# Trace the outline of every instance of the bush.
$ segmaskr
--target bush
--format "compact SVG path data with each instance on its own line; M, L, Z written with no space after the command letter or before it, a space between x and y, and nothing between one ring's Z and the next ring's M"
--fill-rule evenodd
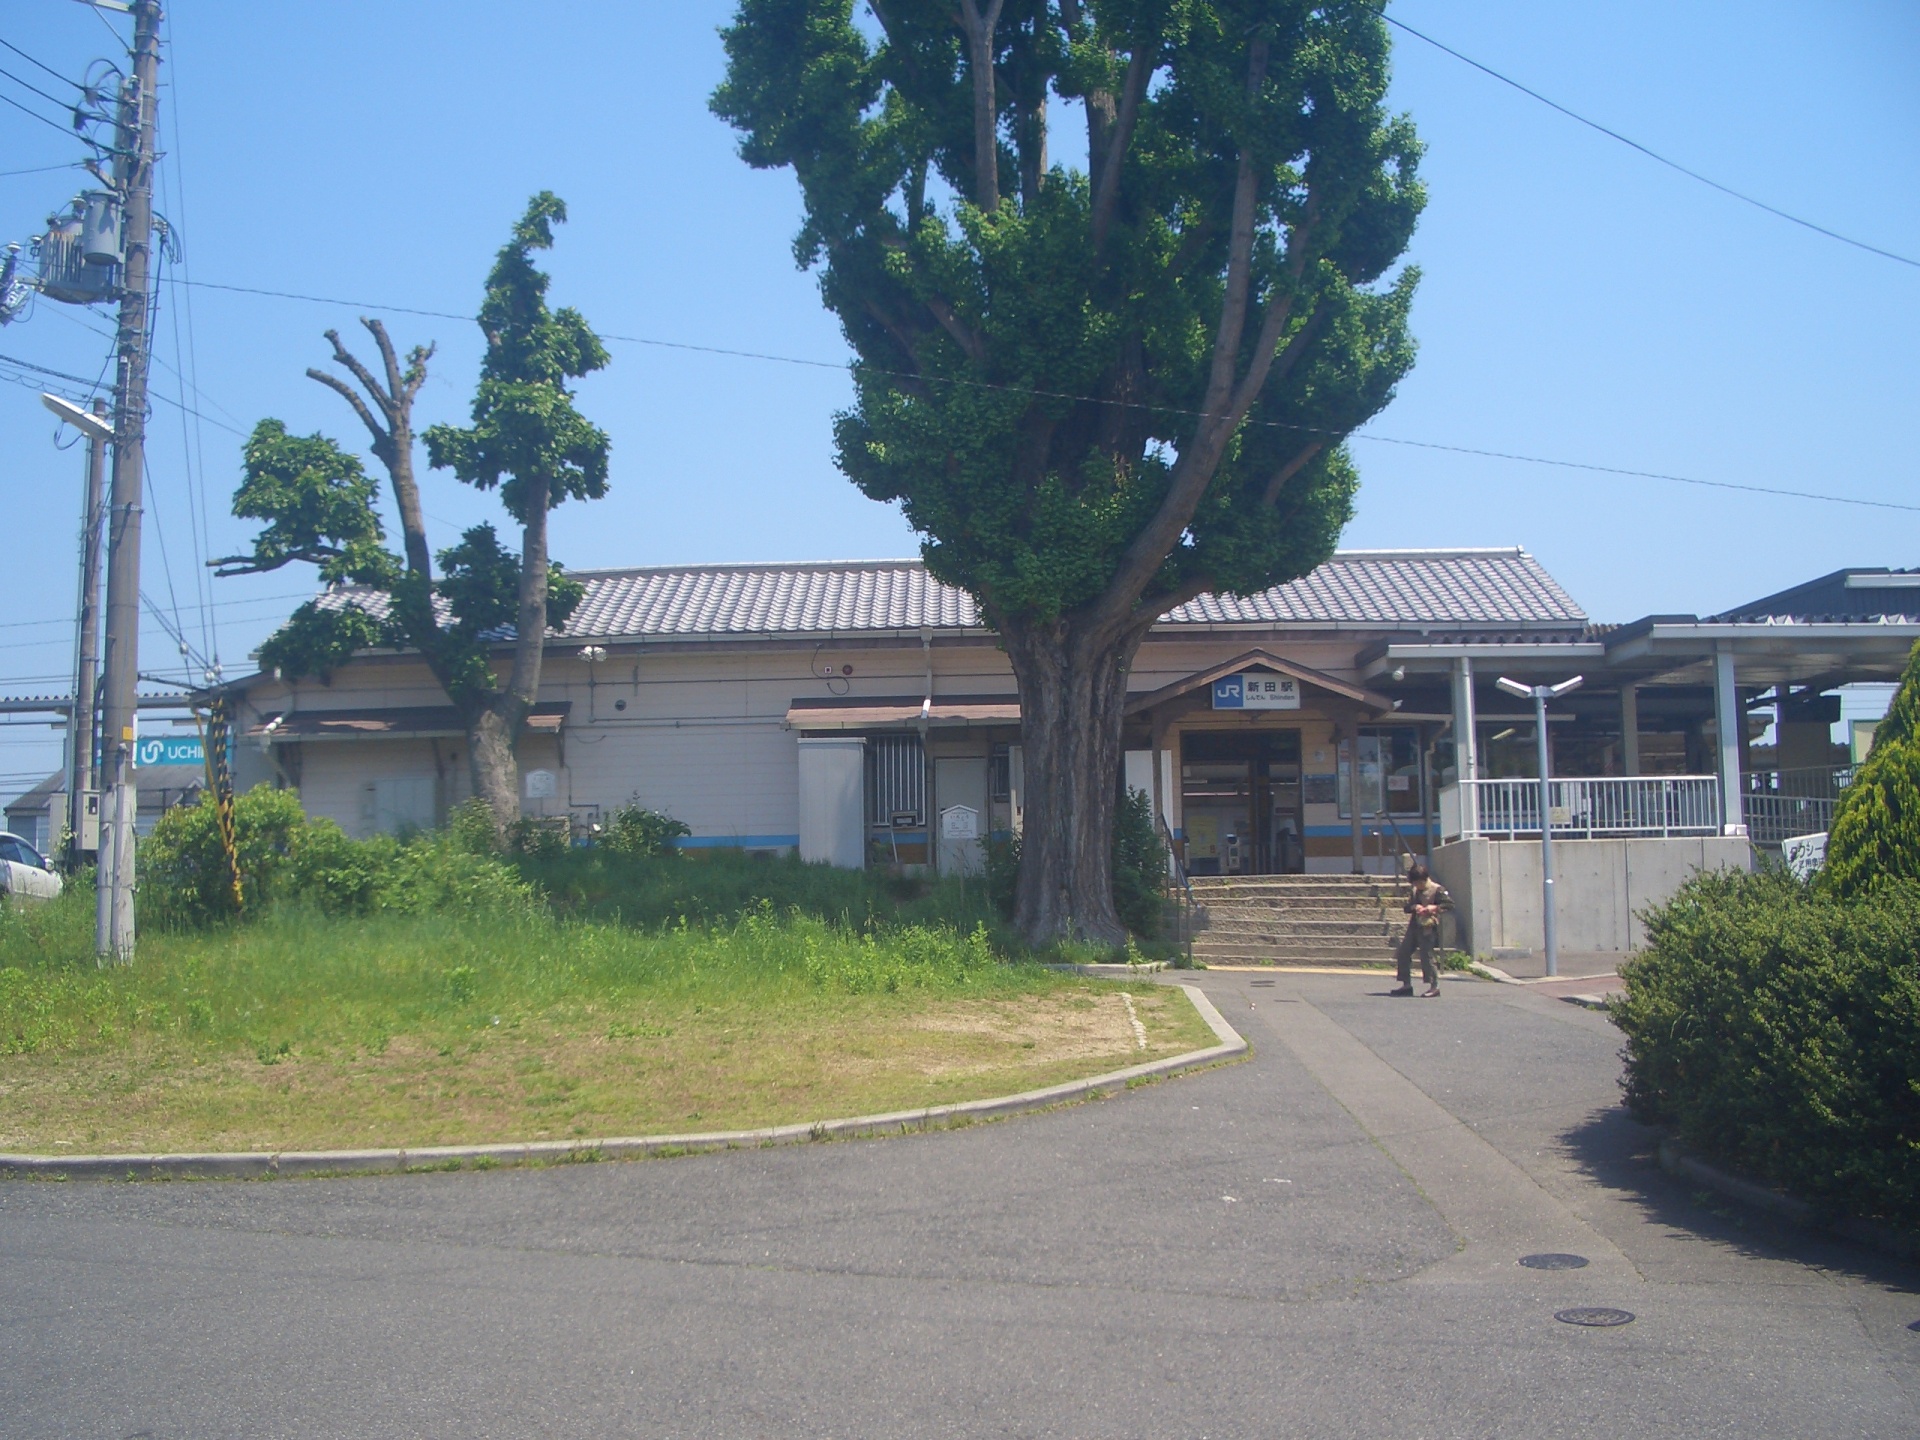
M1137 788L1128 788L1116 809L1113 842L1113 881L1115 905L1121 920L1135 936L1150 940L1158 936L1163 918L1163 893L1167 876L1167 855L1156 829L1148 794Z
M672 816L631 803L615 812L609 821L598 843L615 854L644 857L661 857L678 853L674 840L691 835L690 826Z
M501 859L476 851L458 827L401 841L386 835L355 841L330 819L305 817L296 794L260 786L235 798L235 831L246 912L251 916L288 903L306 904L329 915L415 914L453 906L495 912L527 909L536 903L535 890ZM139 851L139 882L144 921L173 929L199 928L235 916L226 860L209 804L168 810Z
M1167 872L1167 856L1156 827L1148 794L1137 788L1129 788L1116 807L1113 838L1113 892L1117 915L1135 937L1148 941L1158 937L1164 920L1164 890ZM1019 835L990 837L986 851L987 892L994 909L1003 920L1010 920L1014 912L1021 852Z
M1886 716L1875 732L1873 748L1850 785L1842 792L1831 823L1821 884L1842 897L1863 895L1886 881L1920 881L1920 646L1916 646Z
M1681 1140L1834 1212L1874 1215L1905 1224L1920 1222L1920 884L1889 879L1862 899L1847 901L1774 868L1758 874L1720 872L1698 875L1648 918L1650 947L1622 971L1627 993L1611 1010L1627 1038L1625 1091L1630 1109L1645 1120L1671 1124Z

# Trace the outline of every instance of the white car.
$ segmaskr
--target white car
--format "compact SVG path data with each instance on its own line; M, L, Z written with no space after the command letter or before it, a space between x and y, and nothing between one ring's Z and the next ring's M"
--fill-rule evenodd
M63 891L63 879L52 868L46 858L24 839L10 833L0 832L0 892L13 897L43 900L55 898Z

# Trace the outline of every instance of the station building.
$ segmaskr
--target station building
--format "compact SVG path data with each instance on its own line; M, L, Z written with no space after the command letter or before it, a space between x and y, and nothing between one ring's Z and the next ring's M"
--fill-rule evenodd
M1632 948L1636 911L1698 864L1748 863L1753 848L1822 829L1853 757L1831 739L1842 685L1896 679L1920 633L1920 571L1849 569L1715 616L1654 615L1626 625L1599 624L1522 548L1340 551L1308 576L1253 596L1203 596L1164 615L1142 645L1129 682L1122 784L1145 791L1179 865L1190 876L1394 871L1408 854L1429 854L1455 888L1479 949L1526 929L1525 870L1540 824L1534 709L1495 684L1583 682L1549 708L1550 826L1607 874L1607 916L1584 949ZM687 846L787 852L844 866L926 866L943 873L979 871L989 835L1023 826L1019 704L1011 669L969 595L936 582L917 561L663 567L577 572L586 598L549 645L539 704L520 746L524 812L583 833L629 802L669 813L692 827ZM240 733L237 779L297 788L307 809L358 835L434 825L471 792L458 717L415 654L369 651L320 682L259 674L231 685ZM326 603L378 603L342 587Z

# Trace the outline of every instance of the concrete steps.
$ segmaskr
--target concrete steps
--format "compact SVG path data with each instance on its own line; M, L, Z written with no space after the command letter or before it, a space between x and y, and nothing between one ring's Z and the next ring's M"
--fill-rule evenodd
M1205 877L1191 881L1199 912L1193 946L1195 958L1211 964L1337 966L1388 965L1405 922L1400 911L1402 888L1390 877L1322 875L1246 877Z

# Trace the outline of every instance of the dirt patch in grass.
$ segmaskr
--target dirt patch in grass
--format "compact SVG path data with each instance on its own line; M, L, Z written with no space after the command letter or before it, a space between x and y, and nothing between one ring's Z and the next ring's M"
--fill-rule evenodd
M115 1050L0 1056L0 1151L47 1153L129 1153L195 1150L294 1150L599 1137L741 1128L951 1103L1044 1086L1212 1044L1212 1034L1181 992L1146 984L1129 989L1148 1043L1142 1049L1119 988L1090 982L1034 994L982 997L925 994L821 995L798 990L717 1002L667 995L628 1004L575 1004L456 1032L404 1033L355 1045L288 1042L243 1053L161 1035L137 1035Z

